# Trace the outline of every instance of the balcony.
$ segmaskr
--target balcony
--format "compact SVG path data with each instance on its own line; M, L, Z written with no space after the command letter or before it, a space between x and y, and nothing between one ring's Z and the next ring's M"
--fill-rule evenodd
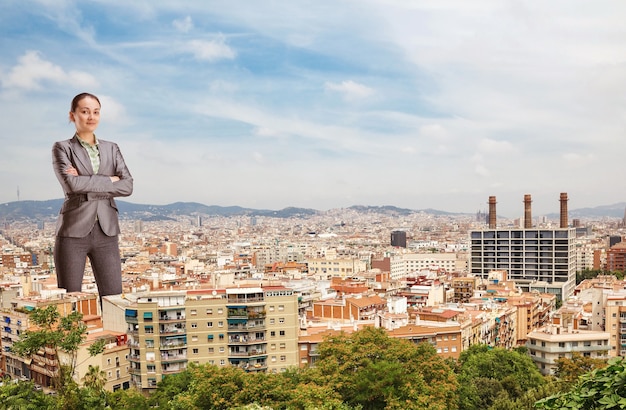
M186 332L186 328L174 327L161 327L159 331L161 335L168 335L185 334Z
M129 374L133 375L137 375L140 376L141 374L141 369L139 368L130 367L129 370Z
M258 331L262 331L266 329L265 323L259 324L246 322L244 323L236 323L238 324L230 323L228 325L228 332L241 332Z
M165 315L163 316L159 316L159 322L166 323L178 322L182 322L186 321L186 316L182 315L178 315L174 316Z
M261 350L251 349L253 350L243 351L231 351L229 352L229 356L236 357L252 357L263 356L267 356L267 351Z
M175 349L186 348L188 343L184 342L167 342L165 343L161 343L160 346L160 350L170 350Z
M165 354L167 355L161 355L161 362L164 363L187 362L187 355L185 354L179 354L175 355L169 354Z
M231 336L230 338L229 336L228 344L239 345L245 345L256 344L265 343L267 339L263 338L250 338L247 336Z

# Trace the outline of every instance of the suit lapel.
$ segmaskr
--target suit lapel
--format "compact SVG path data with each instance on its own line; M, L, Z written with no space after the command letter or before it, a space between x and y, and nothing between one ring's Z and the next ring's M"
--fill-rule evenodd
M76 137L71 139L71 147L75 161L75 167L77 168L79 175L93 175L93 170L89 156Z
M110 157L110 151L107 146L106 143L107 142L99 141L99 151L100 163L99 170L108 170L108 166L112 163L112 159Z

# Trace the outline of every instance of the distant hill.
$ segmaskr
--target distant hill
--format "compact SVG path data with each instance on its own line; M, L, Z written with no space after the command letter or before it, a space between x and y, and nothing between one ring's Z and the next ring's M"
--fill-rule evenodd
M626 206L626 202L621 202L611 205L605 205L593 207L589 207L570 210L568 211L570 219L575 218L601 218L605 217L612 218L624 218ZM555 219L559 218L558 213L545 215L551 219Z
M301 217L315 215L320 211L310 209L290 207L279 210L264 210L245 208L234 206L225 207L219 206L210 206L193 202L178 202L166 205L154 205L136 204L119 200L116 200L122 218L145 220L170 220L177 216L183 215L192 216L198 215L217 216L235 216L239 215L258 216L268 216L280 218ZM0 220L41 219L56 217L63 202L63 198L43 201L17 201L0 204Z
M201 215L212 216L262 216L280 218L307 217L324 213L322 211L306 208L289 207L279 210L254 209L235 206L222 207L214 205L210 206L193 202L180 202L164 205L154 205L138 204L117 200L120 212L121 218L150 221L155 220L171 220L178 216L186 215L191 216ZM17 201L0 204L0 220L40 219L55 218L64 199L54 199L42 201ZM388 206L375 206L356 205L346 208L360 213L381 214L391 216L404 216L416 213L425 213L433 215L464 215L460 213L454 213L432 209L415 210L387 205ZM617 204L571 210L569 214L570 218L624 218L625 201ZM552 219L559 219L559 214L550 214L546 217Z

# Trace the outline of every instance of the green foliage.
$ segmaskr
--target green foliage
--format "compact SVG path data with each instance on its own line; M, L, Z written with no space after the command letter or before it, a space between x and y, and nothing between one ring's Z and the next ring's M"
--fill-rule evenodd
M165 378L158 384L157 391L148 399L149 405L163 409L237 409L254 408L322 410L375 409L456 409L456 378L449 362L440 358L432 346L426 343L416 345L408 341L390 338L384 330L367 328L351 335L343 334L330 338L319 346L320 358L316 367L301 369L294 368L282 373L248 373L238 368L190 364L186 371ZM114 409L129 401L124 393L118 393L109 404ZM135 408L143 409L141 401Z
M626 363L624 358L619 357L610 359L606 367L596 369L582 376L576 385L568 392L557 394L541 400L536 403L536 408L552 410L561 409L568 409L572 410L583 409L592 409L596 410L613 409L626 409Z
M46 395L41 391L35 391L33 382L13 382L8 377L2 380L0 388L0 409L40 410L51 409L57 409L57 403L54 397Z
M460 408L466 410L481 410L493 408L505 408L510 404L517 402L528 392L536 389L544 384L545 380L523 348L521 349L508 350L500 348L491 348L486 345L474 345L460 354L458 378L460 384L459 391L459 400Z
M555 374L563 385L561 390L569 390L579 379L583 374L588 373L595 369L605 367L608 360L588 357L585 357L578 352L572 352L572 358L560 358L555 361L557 365Z
M625 275L624 271L607 271L602 269L588 270L590 269L585 269L576 273L576 284L578 285L583 281L587 279L592 279L600 275L611 275L615 276L619 280L623 280Z
M54 351L54 358L59 364L59 370L53 378L54 388L61 392L75 384L72 378L76 365L77 351L86 338L87 327L82 321L82 314L78 312L73 312L67 316L61 317L55 305L50 305L44 308L37 308L30 313L30 321L36 326L36 330L28 330L24 332L18 341L13 344L12 352L23 357L31 357L44 348L48 348ZM68 361L63 362L60 352L64 352Z
M431 345L426 343L415 344L409 341L389 337L385 330L369 327L349 335L343 333L328 339L319 346L320 359L316 364L316 368L325 384L332 385L348 405L365 409L401 408L408 409L447 409L456 406L456 378L452 370L445 360L441 359Z

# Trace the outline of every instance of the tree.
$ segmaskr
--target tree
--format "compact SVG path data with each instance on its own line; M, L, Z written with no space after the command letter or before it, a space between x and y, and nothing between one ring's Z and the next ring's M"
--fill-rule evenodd
M101 370L99 366L95 366L89 365L87 373L82 378L84 388L90 388L96 391L102 391L107 381L105 372Z
M317 362L315 371L320 373L321 384L331 386L339 393L347 405L367 409L399 408L408 409L446 409L456 407L456 378L452 370L443 359L438 356L434 348L428 343L415 344L407 340L391 338L383 329L368 327L350 335L343 333L327 338L319 347L320 358Z
M32 382L18 381L20 382L11 381L10 378L4 378L0 384L0 408L5 409L21 409L25 410L58 409L56 398L45 394L43 392L34 390L34 386Z
M489 409L497 401L501 403L505 401L514 402L522 397L527 392L543 385L545 380L523 348L510 350L499 348L492 348L486 345L474 345L460 354L459 362L459 372L458 376L460 384L459 393L460 408L466 410L480 410Z
M626 363L623 357L612 358L608 362L608 366L596 369L582 376L572 389L564 393L557 394L541 400L536 403L536 408L549 410L564 409L574 410L591 409L597 410L614 409L626 409Z
M562 382L564 386L563 390L569 390L578 380L582 375L591 371L597 368L601 368L607 366L607 359L603 359L586 357L577 352L573 352L571 358L564 357L555 360L557 367L555 373L556 377Z
M83 315L79 312L73 312L66 316L61 317L55 305L50 305L44 308L36 308L30 314L30 319L35 327L34 330L26 330L12 346L12 352L23 357L32 357L42 350L47 349L53 351L53 358L59 365L58 370L53 374L52 381L53 388L57 390L61 396L67 396L63 399L71 406L76 400L69 397L77 394L78 387L73 377L75 371L78 351L86 337L87 327L82 320ZM99 341L88 348L90 356L94 356L101 353L105 347L103 341Z

